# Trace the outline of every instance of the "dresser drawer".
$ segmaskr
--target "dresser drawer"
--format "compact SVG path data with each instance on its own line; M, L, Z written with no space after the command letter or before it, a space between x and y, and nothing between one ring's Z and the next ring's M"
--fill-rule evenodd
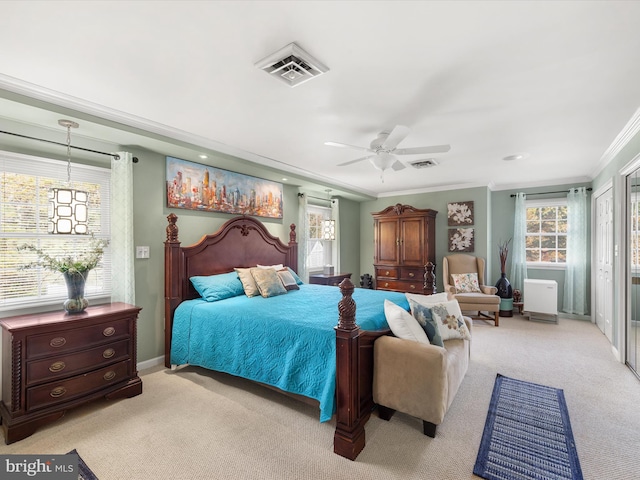
M71 330L63 330L40 335L31 335L27 337L26 344L26 358L30 359L44 356L48 356L75 350L125 337L129 335L129 319L125 318Z
M117 342L104 345L90 349L66 355L53 356L45 359L32 361L28 363L26 384L30 386L39 383L52 381L59 378L72 376L82 372L127 359L129 358L129 340L125 339Z
M404 292L413 292L421 294L423 293L423 282L421 281L412 282L412 281L389 280L379 279L376 285L377 289Z
M379 278L389 278L394 279L398 278L398 268L396 267L376 267L376 277Z
M46 384L39 386L27 388L27 410L34 410L69 401L78 398L128 379L130 378L130 360L126 360L88 373L79 375L58 381L50 382Z
M400 274L399 278L402 280L408 280L412 282L416 282L417 281L422 282L424 279L425 269L422 267L400 267Z

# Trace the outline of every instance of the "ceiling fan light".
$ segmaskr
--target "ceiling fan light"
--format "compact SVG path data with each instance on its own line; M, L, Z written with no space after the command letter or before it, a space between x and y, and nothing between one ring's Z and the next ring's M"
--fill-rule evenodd
M385 152L381 152L376 155L370 159L373 166L377 169L384 172L387 169L391 167L396 160L395 156Z

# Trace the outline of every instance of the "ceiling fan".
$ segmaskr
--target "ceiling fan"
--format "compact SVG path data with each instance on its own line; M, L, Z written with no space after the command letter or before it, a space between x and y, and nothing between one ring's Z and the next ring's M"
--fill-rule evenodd
M450 145L438 145L421 147L405 148L396 148L399 143L407 136L410 131L408 127L401 125L397 125L389 132L383 131L371 142L369 147L362 147L336 142L325 142L325 145L362 150L371 154L360 158L339 164L336 166L347 166L368 159L374 167L382 172L389 168L399 172L407 166L394 155L410 155L423 154L444 153L450 150Z

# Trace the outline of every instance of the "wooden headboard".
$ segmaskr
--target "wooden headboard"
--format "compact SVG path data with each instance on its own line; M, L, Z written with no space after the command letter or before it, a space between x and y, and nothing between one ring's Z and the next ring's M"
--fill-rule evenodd
M176 308L182 301L200 297L190 282L190 277L210 275L231 272L235 268L243 268L254 267L259 264L265 265L282 264L291 268L297 272L298 251L294 224L290 224L289 241L288 245L269 233L263 223L251 217L239 216L229 220L215 233L203 236L198 242L190 246L182 247L178 238L177 215L171 213L167 218L169 223L166 229L165 254L165 366L170 369L170 354L173 317Z

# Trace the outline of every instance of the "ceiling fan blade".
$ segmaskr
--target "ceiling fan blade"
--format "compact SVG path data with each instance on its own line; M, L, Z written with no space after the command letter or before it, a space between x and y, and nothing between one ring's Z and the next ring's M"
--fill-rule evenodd
M410 130L408 127L401 125L396 125L392 131L389 134L382 144L382 148L390 150L394 149L408 134Z
M451 149L451 145L436 145L430 146L409 148L399 149L393 150L393 154L404 155L419 154L442 153L446 153Z
M370 148L357 146L342 143L327 141L329 142L324 142L325 145L338 147L345 148L349 148L366 151L369 152L374 152Z
M405 169L406 167L400 160L396 160L391 167L394 171L399 171Z
M337 167L350 165L361 161L366 160L370 158L375 157L375 155L371 155L363 157L357 159L342 163L337 165Z

